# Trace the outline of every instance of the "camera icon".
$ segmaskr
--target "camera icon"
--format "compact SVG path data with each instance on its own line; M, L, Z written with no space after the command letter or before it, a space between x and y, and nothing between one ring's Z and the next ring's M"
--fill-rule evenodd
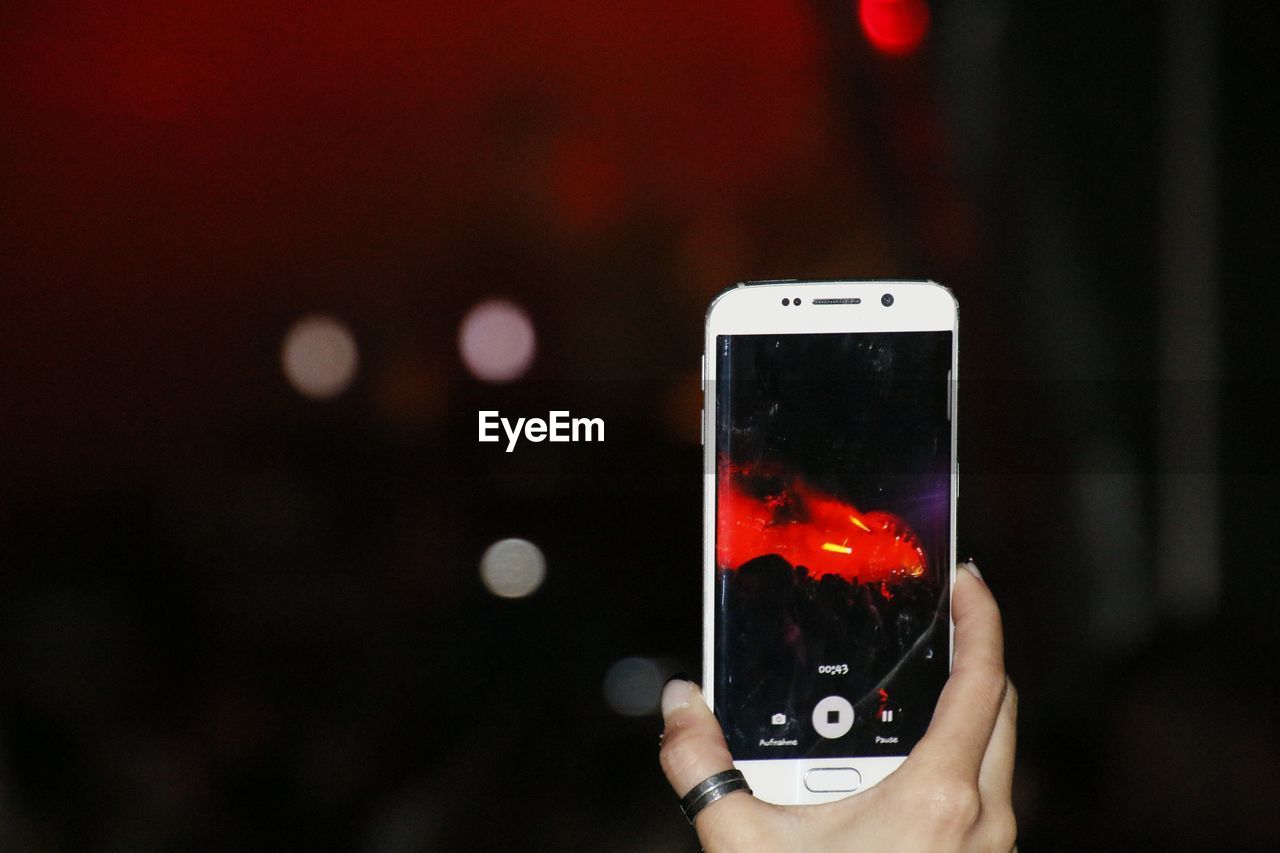
M787 716L783 713L774 713L771 718L771 724L775 726L782 726L787 724Z

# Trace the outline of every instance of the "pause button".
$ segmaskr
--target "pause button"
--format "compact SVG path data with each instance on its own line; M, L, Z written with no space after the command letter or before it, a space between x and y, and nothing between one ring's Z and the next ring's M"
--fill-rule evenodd
M854 711L850 702L843 697L833 695L825 698L818 702L813 711L812 720L814 728L818 734L825 738L830 739L840 738L849 732L854 722Z

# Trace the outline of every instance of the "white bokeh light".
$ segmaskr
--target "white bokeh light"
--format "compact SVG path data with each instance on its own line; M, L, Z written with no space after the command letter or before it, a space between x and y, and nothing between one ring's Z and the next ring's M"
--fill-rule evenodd
M507 382L518 378L528 371L534 359L536 348L536 336L533 324L526 312L519 306L507 300L495 299L477 304L468 311L459 327L458 345L461 357L468 370L477 378L490 382Z
M485 551L480 560L480 577L487 589L495 595L505 598L521 598L529 596L540 587L546 577L546 560L541 550L534 543L518 538L508 538L496 542Z
M355 338L345 324L333 317L322 315L311 315L298 320L285 335L281 348L281 366L287 380L300 394L315 399L331 399L341 394L350 386L356 375L359 357Z
M653 659L642 657L628 657L617 661L609 667L604 677L603 690L606 701L616 713L626 716L641 716L652 713L658 708L661 690L665 681L663 668Z

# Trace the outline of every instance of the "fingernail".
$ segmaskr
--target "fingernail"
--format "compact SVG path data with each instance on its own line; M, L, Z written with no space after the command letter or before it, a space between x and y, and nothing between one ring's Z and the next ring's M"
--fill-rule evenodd
M677 710L689 706L692 702L697 687L692 682L679 678L674 678L664 686L661 698L661 710L664 719Z
M982 575L972 558L961 565L980 581L984 580Z

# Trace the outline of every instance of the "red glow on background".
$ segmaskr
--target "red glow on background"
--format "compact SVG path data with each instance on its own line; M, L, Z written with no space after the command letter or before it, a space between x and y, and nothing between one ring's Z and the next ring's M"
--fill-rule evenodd
M573 230L583 230L616 222L622 215L627 189L623 176L607 149L567 139L558 144L552 158L550 177L553 197L563 224Z
M795 566L805 566L814 577L833 573L847 580L881 584L906 577L919 577L925 573L927 562L921 542L904 520L892 513L876 510L865 512L848 503L817 490L794 477L760 495L751 483L765 478L751 469L721 464L717 495L717 564L734 569L757 557L776 553Z
M914 52L922 42L930 25L931 16L926 0L859 0L859 20L867 38L878 51L894 55L906 55Z
M253 3L144 1L108 6L74 2L6 4L1 35L5 112L5 201L22 215L4 217L0 268L7 303L0 317L0 340L22 354L25 379L11 389L6 410L32 413L0 422L0 456L15 436L39 435L51 447L24 460L66 466L66 454L151 458L157 441L185 448L193 422L267 401L276 385L245 382L250 357L239 344L278 319L349 292L353 313L394 324L430 283L407 271L422 263L471 270L478 255L523 269L522 247L537 247L556 266L588 263L574 237L698 233L687 250L688 309L694 311L755 256L748 214L781 200L811 212L817 187L823 208L843 216L850 181L822 58L826 36L805 4L758 0L621 4L571 0L550 4L423 4L404 0ZM404 343L425 350L453 332L450 312L437 312ZM367 377L379 393L410 394L400 373L383 389L382 366L369 363ZM604 245L620 259L642 251L634 237ZM435 402L398 397L401 413L430 411ZM520 295L542 286L525 274L512 280ZM617 299L639 299L643 291L630 283L618 286ZM76 300L68 303L63 282L76 282ZM102 357L117 350L149 357Z

